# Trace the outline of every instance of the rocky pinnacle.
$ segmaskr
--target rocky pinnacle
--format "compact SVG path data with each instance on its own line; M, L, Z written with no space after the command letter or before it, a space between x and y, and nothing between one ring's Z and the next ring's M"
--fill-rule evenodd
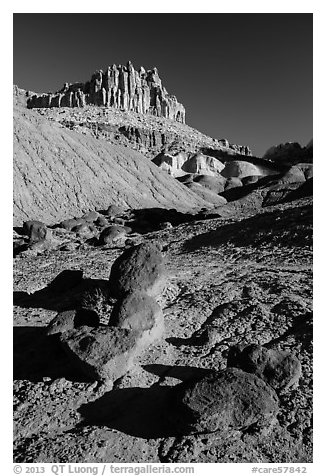
M137 72L130 61L124 66L110 65L104 73L101 69L92 75L91 80L85 83L75 83L71 84L65 83L64 87L58 92L39 95L34 95L29 99L27 104L29 108L70 107L83 107L87 105L91 105L112 107L127 111L133 111L138 113L155 115L171 119L181 123L185 123L185 107L178 102L175 96L169 94L162 84L157 68L146 71L142 66Z

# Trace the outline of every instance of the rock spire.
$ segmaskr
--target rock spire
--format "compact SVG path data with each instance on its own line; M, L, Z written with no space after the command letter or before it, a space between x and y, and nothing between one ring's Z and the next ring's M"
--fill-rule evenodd
M133 111L138 113L155 115L171 119L181 123L185 123L185 107L178 102L175 96L169 94L162 84L157 68L146 71L142 66L137 72L129 60L126 66L112 64L106 71L100 70L96 71L88 82L82 83L65 84L61 90L55 93L50 93L39 95L33 95L27 102L28 108L71 107L83 107L87 105L114 107L126 111Z

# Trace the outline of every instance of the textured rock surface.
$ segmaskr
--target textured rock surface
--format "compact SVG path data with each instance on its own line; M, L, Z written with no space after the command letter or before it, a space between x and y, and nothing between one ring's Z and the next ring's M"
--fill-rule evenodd
M222 431L228 429L243 430L253 426L260 427L268 426L279 411L277 396L273 389L258 377L235 368L231 368L220 372L213 371L198 381L182 384L176 388L171 400L172 410L170 416L173 420L177 430L181 433L189 433Z
M159 294L163 287L166 277L166 270L162 254L156 245L149 243L144 243L127 250L116 260L112 266L109 281L109 292L112 296L117 298L122 297L126 294L135 291L143 291L154 296Z
M98 327L99 323L99 317L94 311L85 309L80 309L78 310L71 310L62 312L57 315L50 323L47 328L46 333L48 335L60 334L61 333L78 327L85 326Z
M312 370L312 216L311 197L270 207L255 215L250 211L245 215L226 219L213 217L174 225L172 229L151 233L143 237L145 242L153 240L163 247L170 278L160 303L164 313L165 337L142 352L129 372L117 382L113 391L103 393L72 367L71 361L61 349L52 347L44 332L47 325L57 314L57 306L64 302L74 308L79 287L68 288L59 296L43 295L37 291L47 286L64 269L84 269L84 281L95 286L106 285L108 270L123 250L114 247L104 250L98 247L88 247L32 257L23 255L14 260L14 328L13 337L14 403L14 460L18 463L67 461L81 463L99 462L130 463L277 463L300 464L312 462L312 403L313 399ZM280 395L278 422L267 432L233 431L199 434L177 437L164 415L165 401L173 387L184 381L202 376L203 369L225 370L229 348L243 342L247 345L253 342L266 347L276 346L299 357L303 369L299 385ZM213 338L200 343L193 336L199 329L208 329ZM164 209L164 221L170 221L168 211Z
M70 357L79 368L87 375L92 378L99 380L110 380L114 381L122 376L130 369L133 360L139 351L138 337L138 333L125 329L115 327L101 326L95 329L87 326L83 326L76 329L68 330L60 335L60 341Z
M30 237L31 229L35 226L43 227L47 226L42 222L37 220L28 220L23 223L23 233Z
M128 294L125 297L118 301L112 311L109 323L109 325L137 331L150 330L159 323L161 324L163 320L163 315L160 307L155 300L142 291L135 291Z
M108 142L136 148L151 158L161 150L164 141L168 154L183 151L200 152L218 159L228 160L235 148L225 140L215 141L181 123L160 117L100 106L86 106L82 108L49 108L19 112L25 119L39 115L40 122L22 121L16 144L17 150L23 145L31 152L19 166L20 188L33 192L15 206L21 217L16 223L33 218L52 224L69 217L78 217L91 210L105 209L112 203L128 208L165 206L165 210L142 210L125 219L134 220L133 231L138 223L142 236L132 237L127 246L132 246L139 240L157 243L163 251L169 273L169 280L158 300L164 312L165 337L147 347L146 332L137 341L142 350L129 371L116 381L113 389L89 382L78 369L85 371L86 364L70 351L66 354L55 339L46 336L45 329L60 309L73 309L80 304L83 289L107 289L108 270L123 250L123 245L96 247L83 237L62 229L52 229L54 235L62 238L63 246L38 256L20 253L14 263L14 458L17 463L50 462L191 463L243 462L252 463L304 463L312 461L312 339L311 198L299 198L311 194L312 178L305 182L278 184L266 193L259 184L257 190L239 186L226 192L236 192L227 205L213 209L205 202L197 203L202 212L189 220L189 203L197 197L184 187L168 189L173 182L160 180L150 163L143 167L143 157L120 147L113 149L134 158L134 166L111 152ZM176 436L174 422L166 418L166 405L173 388L183 381L187 387L191 380L202 378L209 368L224 371L230 346L253 343L297 355L301 363L302 377L299 384L280 394L276 424L262 431L226 429L212 433ZM67 268L84 269L85 277L79 285L62 287L60 292L52 292L48 285L58 273ZM107 319L114 303L104 292L86 298L91 308L101 309ZM84 181L80 178L89 168L79 172L80 156L87 162L92 174L102 177L106 185L103 191L98 182ZM53 220L42 214L56 194L65 205L60 209L51 209ZM58 177L69 175L62 187L70 188L73 179L73 192L63 197L57 187ZM234 215L222 219L218 209L234 205ZM54 162L47 163L49 141L53 146ZM101 196L100 204L89 198L95 188ZM131 166L132 172L125 182L118 180ZM160 230L161 222L171 222L172 228ZM43 130L44 117L55 122ZM22 215L27 200L31 215ZM276 171L284 173L286 169L274 163ZM89 376L100 378L93 368ZM257 158L246 159L259 166ZM171 208L187 211L184 216ZM238 191L248 194L239 199ZM29 166L33 167L34 174L29 174ZM151 149L142 148L145 141ZM43 159L37 163L34 154ZM72 366L72 355L78 363ZM205 145L210 151L200 150Z
M190 153L203 153L202 148L227 156L245 155L249 156L253 155L248 147L235 144L231 144L227 141L214 139L183 123L161 116L139 113L129 110L124 110L107 106L87 105L81 108L59 107L35 109L36 113L50 120L58 123L64 128L78 132L85 135L103 139L114 145L124 145L140 152L151 159L163 151L173 155L183 151ZM31 97L31 93L14 87L14 103L17 107L26 109L26 98Z
M276 390L280 390L287 389L295 384L297 384L301 375L301 364L297 357L288 352L275 349L268 349L262 346L255 344L251 344L248 346L239 346L230 349L228 360L228 367L237 367L245 371L256 375L265 381Z
M177 101L176 97L167 93L158 74L157 68L145 71L142 66L137 72L129 60L126 66L116 65L109 66L105 72L101 70L95 72L90 81L83 83L65 84L63 88L56 93L33 95L27 102L28 108L73 107L83 107L90 104L100 106L107 106L144 114L151 114L171 119L183 123L185 122L185 107Z
M102 231L99 237L99 244L103 245L106 244L110 243L120 238L127 233L126 228L122 226L114 225L110 226L109 226Z

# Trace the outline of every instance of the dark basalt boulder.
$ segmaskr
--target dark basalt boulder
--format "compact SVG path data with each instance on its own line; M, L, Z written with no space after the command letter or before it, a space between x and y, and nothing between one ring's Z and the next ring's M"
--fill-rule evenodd
M47 335L53 335L61 333L81 326L85 326L98 327L100 322L99 317L94 310L84 309L80 309L76 310L70 310L59 313L49 324L47 327L46 332Z
M99 213L95 211L90 211L82 216L82 219L87 222L91 222L91 223L96 221L99 217Z
M30 236L31 228L34 226L46 227L46 226L43 222L36 220L30 220L23 223L23 234L27 235L28 237Z
M151 243L143 243L127 250L113 263L109 280L109 291L112 297L120 298L131 292L138 291L142 291L146 292L150 295L154 296L160 293L164 285L166 272L163 257L158 247Z
M89 225L85 222L74 227L71 231L75 232L76 233L81 236L88 235L92 234L92 232L89 226Z
M288 352L275 349L268 349L257 344L251 344L245 347L239 346L230 347L227 366L239 368L247 372L255 374L266 382L276 390L281 390L286 389L297 383L301 375L301 364L297 357Z
M27 235L29 239L29 243L36 243L41 241L48 240L52 237L51 232L44 223L43 223L39 221L34 220L30 221L24 222L23 227L23 232Z
M100 326L96 328L85 326L65 331L60 336L60 341L64 349L78 369L91 378L104 381L109 380L114 381L126 374L131 367L135 356L139 353L142 348L139 343L139 334L131 330L107 326Z
M122 215L124 212L124 210L120 207L116 205L113 204L109 206L106 211L103 212L103 214L110 218L111 218Z
M127 329L144 331L153 329L156 326L163 323L163 316L161 308L154 299L143 292L139 291L135 291L128 294L117 302L111 313L109 324L110 325Z
M117 225L107 226L104 230L103 229L99 237L99 244L102 245L109 244L120 238L127 233L125 227Z
M178 433L184 434L233 430L242 430L258 428L263 428L270 425L278 412L278 398L274 390L259 377L236 368L229 368L219 372L214 370L199 380L182 383L174 388L169 404L169 418Z
M95 225L101 228L104 228L109 226L109 222L104 216L100 215L99 216L95 222Z
M75 227L79 225L80 223L78 220L74 219L69 219L62 221L59 226L62 228L66 229L64 230L70 231Z

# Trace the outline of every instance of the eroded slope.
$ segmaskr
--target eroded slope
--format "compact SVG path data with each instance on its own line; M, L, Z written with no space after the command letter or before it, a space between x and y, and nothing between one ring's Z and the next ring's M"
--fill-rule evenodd
M78 214L82 211L98 208L104 208L113 203L125 207L136 208L158 206L182 210L207 206L206 202L161 171L138 152L91 137L84 136L43 118L38 114L25 109L17 105L15 109L14 124L14 224L19 225L27 219L38 219L49 224Z

